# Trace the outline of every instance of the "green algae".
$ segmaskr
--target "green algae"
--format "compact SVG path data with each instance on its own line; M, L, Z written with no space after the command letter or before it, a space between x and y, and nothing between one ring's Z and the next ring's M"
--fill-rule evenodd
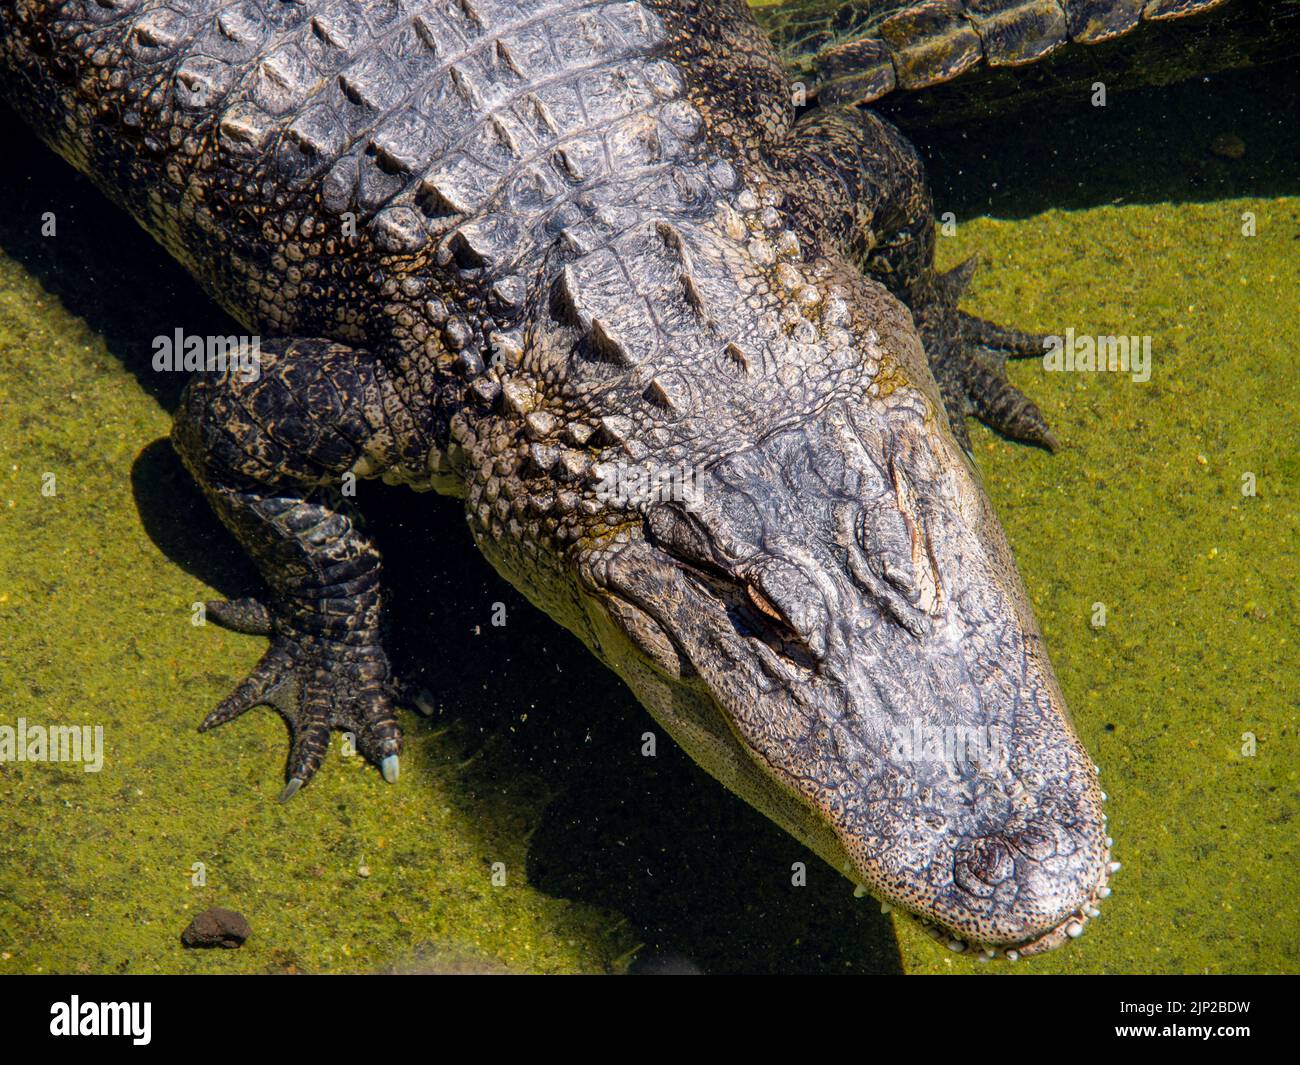
M1011 368L1012 380L1037 400L1064 446L1056 456L1008 446L981 427L973 435L975 453L1016 555L1078 730L1101 769L1119 871L1112 895L1078 944L1020 966L1032 972L1268 972L1297 970L1295 680L1296 429L1300 416L1292 337L1278 323L1295 322L1300 311L1300 198L1050 212L1019 223L975 220L940 250L951 264L977 249L992 262L967 303L976 314L1039 331L1152 335L1151 381L1142 384L1121 373L1047 373L1037 359ZM911 971L972 970L969 960L943 956L913 926L900 936ZM1243 238L1241 215L1255 214L1258 236ZM1105 264L1080 271L1080 261Z
M1118 374L1047 373L1035 362L1012 365L1012 378L1040 403L1064 448L1054 456L1006 443L972 424L975 451L1013 546L1079 731L1103 772L1118 860L1115 892L1079 943L1017 966L981 966L936 947L908 922L882 919L825 867L663 745L655 760L637 753L650 721L593 659L505 588L475 555L451 504L366 486L397 590L400 650L439 698L432 722L410 717L401 781L394 788L338 748L309 790L280 807L285 730L266 709L202 737L195 724L254 664L265 642L190 623L195 600L250 591L252 576L160 440L180 384L149 375L147 338L182 324L195 334L235 332L162 255L55 160L35 155L35 175L4 179L8 211L0 228L0 392L0 723L102 724L107 752L102 773L50 762L0 764L0 972L622 971L639 950L685 955L709 971L1112 972L1296 971L1295 588L1298 387L1293 372L1300 200L1262 182L1247 195L1172 189L1167 201L1107 206L1110 186L1150 190L1161 179L1139 167L1090 180L1082 198L1072 177L1038 170L1038 194L1071 210L989 204L967 189L942 187L939 202L960 204L957 234L939 242L945 265L978 251L985 260L966 305L987 317L1030 329L1152 336L1152 379L1143 385ZM237 951L183 951L178 935L192 915L212 904L244 912L255 934ZM1185 167L1234 186L1230 170L1191 148ZM57 207L62 236L42 241L39 212ZM1256 159L1265 142L1240 115L1235 119ZM509 625L497 632L488 621L495 601L508 604ZM808 862L808 887L790 886L794 862ZM1242 213L1254 213L1257 236L1242 236ZM1256 495L1242 495L1243 474L1255 475Z

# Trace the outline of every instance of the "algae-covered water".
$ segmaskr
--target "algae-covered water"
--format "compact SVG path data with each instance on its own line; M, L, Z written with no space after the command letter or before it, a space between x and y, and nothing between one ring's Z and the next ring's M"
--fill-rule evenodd
M851 886L661 742L655 759L640 755L649 717L577 643L513 594L476 554L454 503L366 484L359 495L385 550L396 601L397 656L438 699L432 719L404 718L408 744L396 787L338 748L309 790L279 806L287 736L273 712L259 709L213 734L198 735L196 723L257 661L265 641L192 624L194 602L256 591L256 580L163 441L182 382L149 369L156 334L237 332L153 242L5 116L0 210L0 725L89 725L103 728L102 770L65 762L0 763L0 972L219 972L404 970L614 972L666 966L716 972L1296 972L1300 967L1296 850L1297 325L1300 321L1300 171L1295 144L1296 77L1274 70L1135 94L1097 112L1021 119L919 138L956 231L939 242L944 263L983 256L967 307L1029 330L1151 337L1150 380L1013 365L1012 379L1037 400L1064 446L1053 456L972 428L975 451L1017 556L1080 734L1102 769L1120 871L1113 895L1079 942L1018 965L977 966L853 897ZM240 950L185 951L178 938L191 916L214 904L243 912L254 932ZM795 862L808 864L807 886L791 885Z

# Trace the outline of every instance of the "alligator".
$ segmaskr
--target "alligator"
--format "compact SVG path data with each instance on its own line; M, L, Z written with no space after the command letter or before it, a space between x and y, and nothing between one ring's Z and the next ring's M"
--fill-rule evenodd
M755 13L805 95L822 103L869 103L903 128L968 126L990 117L1033 108L1040 113L1068 108L1070 101L1090 101L1100 78L1109 91L1169 83L1295 59L1300 37L1300 4L1295 0L963 0L775 0L755 0Z
M253 366L208 366L187 384L171 434L177 453L266 580L265 597L209 603L214 621L271 640L257 667L201 723L207 731L263 704L280 712L292 733L283 800L311 781L339 730L394 783L402 744L396 710L427 700L394 670L385 647L381 559L354 506L355 479L375 478L460 499L475 542L497 570L619 675L663 728L707 771L872 896L916 919L951 948L1016 959L1082 934L1114 872L1097 768L1076 735L1010 550L970 456L964 419L971 413L1011 437L1056 446L1039 410L1007 382L1005 359L1042 353L1043 339L959 311L972 266L937 272L932 204L919 156L899 131L868 109L829 103L799 112L780 58L741 0L5 0L0 6L0 93L50 145L137 219L258 341Z

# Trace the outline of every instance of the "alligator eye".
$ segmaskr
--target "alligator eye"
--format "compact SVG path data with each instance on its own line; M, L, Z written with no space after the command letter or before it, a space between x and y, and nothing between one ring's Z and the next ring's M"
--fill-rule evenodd
M751 584L746 584L746 591L752 603L767 616L784 626L788 626L787 622L774 605L755 587Z
M827 610L817 588L798 567L778 559L767 559L745 575L744 586L750 602L770 622L775 633L788 643L793 643L816 659L822 658L826 650L826 631L830 624Z

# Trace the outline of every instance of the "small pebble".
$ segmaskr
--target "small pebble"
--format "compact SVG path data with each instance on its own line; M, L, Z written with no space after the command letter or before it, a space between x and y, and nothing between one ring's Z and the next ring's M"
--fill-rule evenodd
M184 946L192 948L203 948L220 947L230 949L240 947L251 934L251 927L243 914L217 907L212 907L196 916L181 934L181 939Z

